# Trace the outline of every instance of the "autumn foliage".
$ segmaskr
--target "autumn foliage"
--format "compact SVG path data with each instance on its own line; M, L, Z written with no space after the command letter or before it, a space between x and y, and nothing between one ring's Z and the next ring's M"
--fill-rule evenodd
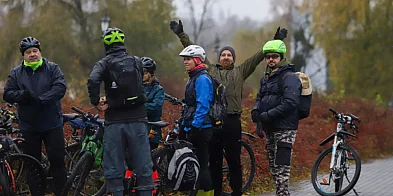
M336 126L336 122L328 108L331 107L339 112L351 113L359 117L362 121L359 126L358 138L348 141L353 145L360 155L362 162L366 162L368 159L384 157L393 153L393 132L391 128L393 125L391 118L393 115L393 110L389 109L376 107L374 103L357 98L351 97L341 97L333 94L327 95L319 95L315 94L313 98L313 102L310 116L306 119L300 121L300 123L294 147L291 171L291 181L301 179L308 179L311 174L311 168L320 151L331 146L331 142L322 147L318 144L335 131ZM244 137L252 146L255 154L257 165L257 171L250 192L258 192L271 191L272 187L272 181L268 169L268 164L264 139L259 138L254 140ZM251 98L246 98L243 102L244 111L242 115L242 123L243 131L257 135L255 131L255 124L251 122L250 112L255 100ZM170 126L166 127L164 133L173 128L171 124L179 117L181 108L165 101L162 120L170 122ZM72 105L78 106L78 104L65 101L63 105L64 113L72 112L70 109ZM90 106L85 106L81 109L94 113L98 112ZM70 135L70 129L66 127L66 136Z

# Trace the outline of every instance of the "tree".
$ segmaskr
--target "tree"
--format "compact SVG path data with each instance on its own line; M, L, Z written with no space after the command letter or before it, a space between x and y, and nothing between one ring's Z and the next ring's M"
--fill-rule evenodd
M393 71L390 65L393 59L389 49L393 44L393 39L389 34L393 30L392 13L393 0L372 0L358 1L354 0L342 1L335 0L327 2L320 0L314 1L304 1L305 5L308 9L313 10L313 29L317 43L323 47L330 66L329 73L335 90L340 91L345 91L346 94L352 94L375 100L375 94L379 92L383 100L391 100L393 96L391 89L392 80L391 76Z

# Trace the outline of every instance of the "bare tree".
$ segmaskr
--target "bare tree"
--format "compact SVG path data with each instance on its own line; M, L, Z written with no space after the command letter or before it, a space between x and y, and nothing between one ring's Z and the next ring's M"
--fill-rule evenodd
M192 33L193 39L195 43L198 43L198 40L202 32L207 29L211 28L214 26L209 26L205 24L209 21L213 21L209 13L213 5L218 2L217 0L213 1L214 0L205 0L201 1L187 0L186 2L186 6L187 6L190 13L190 18L193 31ZM195 10L196 6L195 2L199 2L197 3L203 2L202 7L200 15L200 17L198 17L198 12L197 14Z

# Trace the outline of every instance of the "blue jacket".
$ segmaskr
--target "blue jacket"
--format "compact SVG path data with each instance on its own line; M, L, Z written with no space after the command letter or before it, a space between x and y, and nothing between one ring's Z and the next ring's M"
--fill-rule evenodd
M3 98L6 102L13 103L18 103L19 128L24 131L44 131L63 126L61 104L60 100L64 97L66 90L66 84L63 73L58 65L43 58L43 64L34 71L30 67L26 67L23 63L12 70L5 85ZM39 97L40 101L30 101L27 104L23 94L26 89Z
M301 92L301 81L295 73L295 69L294 65L290 64L282 67L277 70L277 72L273 73L269 76L265 75L261 80L260 84L261 86L257 95L256 102L252 110L256 109L260 114L267 111L269 122L262 122L263 130L272 132L282 130L297 130L299 120L297 108ZM278 84L278 76L281 72L290 70L284 74L282 78L281 84L283 89L281 90Z
M158 80L154 79L152 83L148 85L144 85L143 88L145 94L147 98L147 103L146 101L145 105L147 112L148 121L154 122L156 121L160 121L161 119L163 106L165 97L164 95L164 91L163 87L159 84ZM155 137L150 139L150 142L154 142L157 143L162 139L161 130L162 129L158 128L154 130L156 134Z
M196 128L207 128L212 127L212 123L208 114L209 113L213 98L213 86L212 82L208 76L205 68L200 68L189 73L190 78L186 85L185 96L186 107L183 113L183 123L185 126L185 131L188 131L192 126Z

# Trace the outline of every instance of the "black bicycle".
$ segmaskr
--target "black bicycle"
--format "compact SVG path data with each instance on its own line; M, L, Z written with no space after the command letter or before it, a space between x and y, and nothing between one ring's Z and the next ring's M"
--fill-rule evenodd
M254 153L250 145L245 141L241 139L241 162L242 168L243 180L242 192L244 193L250 186L255 175L256 165ZM229 185L230 175L229 171L229 167L226 161L226 153L224 149L224 157L222 170L224 179L223 180L223 190L222 195L226 196L230 196L232 192ZM181 106L181 110L183 110L185 103L181 100L168 94L165 94L165 99L171 103L175 105ZM174 124L174 129L167 135L166 142L171 137L176 136L178 133L179 135L181 119L177 119ZM257 138L253 135L242 131L242 135L252 139L256 139ZM162 155L166 153L160 152ZM167 151L169 152L170 148L169 147ZM164 152L164 149L160 150ZM154 153L153 156L154 158Z
M333 140L333 145L322 152L318 157L313 166L311 180L314 188L320 195L327 196L338 196L346 194L352 189L357 196L357 191L353 188L359 179L361 171L361 161L359 156L355 149L348 144L347 139L351 137L358 137L354 134L358 132L358 128L354 121L361 122L359 118L352 114L337 113L334 109L329 108L335 118L338 122L337 123L336 131L322 142L321 142L320 146L322 146Z

